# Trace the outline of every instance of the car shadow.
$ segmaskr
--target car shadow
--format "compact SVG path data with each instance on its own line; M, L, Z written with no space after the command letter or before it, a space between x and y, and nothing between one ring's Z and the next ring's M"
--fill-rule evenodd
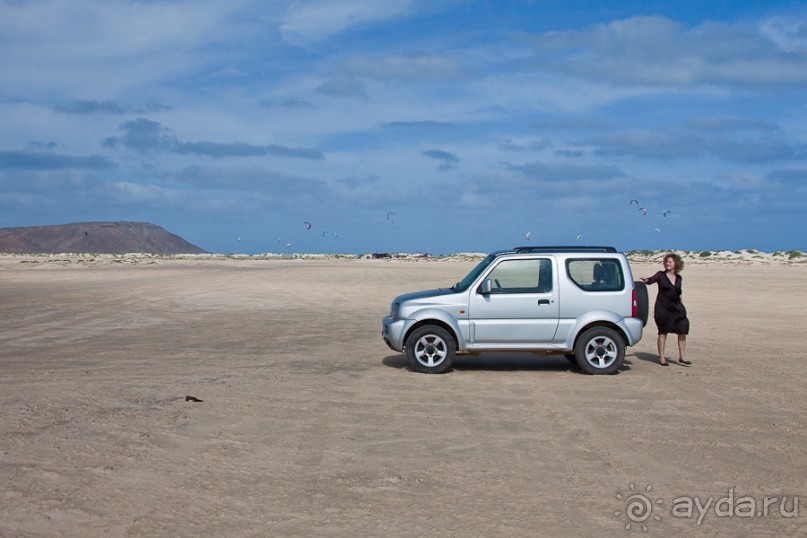
M537 355L529 353L497 353L491 352L481 354L477 356L467 355L460 355L455 358L452 370L475 371L533 371L566 372L571 371L583 373L576 363L572 363L562 355ZM401 354L384 357L382 363L388 367L413 371L405 355ZM617 372L621 373L632 369L632 363L626 355L624 362Z

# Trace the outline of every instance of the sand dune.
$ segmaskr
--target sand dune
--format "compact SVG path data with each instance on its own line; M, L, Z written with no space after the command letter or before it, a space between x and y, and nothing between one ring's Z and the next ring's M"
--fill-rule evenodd
M453 284L475 264L472 254L427 264L410 257L388 260L263 256L0 256L0 536L600 536L647 535L796 536L807 534L807 446L803 340L807 330L807 265L802 258L745 252L741 256L687 254L683 294L692 322L689 353L693 368L657 366L652 320L639 346L629 349L625 368L616 376L586 376L561 357L489 355L460 359L452 372L438 377L412 373L401 356L384 347L379 323L396 293ZM757 510L719 517L716 502L727 499L754 499ZM661 266L656 253L631 255L635 277L648 276ZM712 502L701 518L672 512L675 498ZM635 500L652 502L646 520L629 511ZM763 500L777 497L762 514ZM801 512L792 512L796 495Z
M205 253L201 254L176 254L168 255L136 252L124 254L63 253L58 255L50 254L26 254L0 253L0 264L29 263L27 264L62 265L74 264L92 266L114 264L180 264L190 262L210 262L284 260L323 260L372 259L384 256L381 259L403 261L423 261L462 262L479 260L488 254L471 252L445 255L430 255L419 253L352 254L340 253L325 254L297 253L228 254ZM686 263L699 265L716 263L766 265L807 265L807 253L797 250L766 253L751 248L737 251L685 251L679 250L631 251L627 253L632 263L661 263L667 252L674 252L680 255Z

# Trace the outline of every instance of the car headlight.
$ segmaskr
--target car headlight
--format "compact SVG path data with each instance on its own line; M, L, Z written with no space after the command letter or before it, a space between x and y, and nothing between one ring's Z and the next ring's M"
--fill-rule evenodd
M390 316L394 319L398 319L399 314L400 310L400 303L394 301L391 305L390 312Z

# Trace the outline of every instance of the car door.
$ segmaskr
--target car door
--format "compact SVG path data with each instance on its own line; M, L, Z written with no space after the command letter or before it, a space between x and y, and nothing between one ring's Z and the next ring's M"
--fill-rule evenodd
M558 326L559 304L557 300L556 263L552 257L536 257L502 260L489 269L483 279L490 280L490 293L483 293L482 285L470 290L469 307L472 347L516 347L547 343L552 341Z

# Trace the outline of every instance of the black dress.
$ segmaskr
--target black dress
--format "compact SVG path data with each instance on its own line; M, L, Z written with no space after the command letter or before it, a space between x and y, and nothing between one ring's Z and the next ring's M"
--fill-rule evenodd
M673 333L678 334L688 334L690 325L687 315L686 309L681 301L682 287L682 278L679 273L675 279L675 284L672 283L664 271L659 271L654 275L646 280L648 284L658 283L658 292L654 308L654 318L659 334Z

